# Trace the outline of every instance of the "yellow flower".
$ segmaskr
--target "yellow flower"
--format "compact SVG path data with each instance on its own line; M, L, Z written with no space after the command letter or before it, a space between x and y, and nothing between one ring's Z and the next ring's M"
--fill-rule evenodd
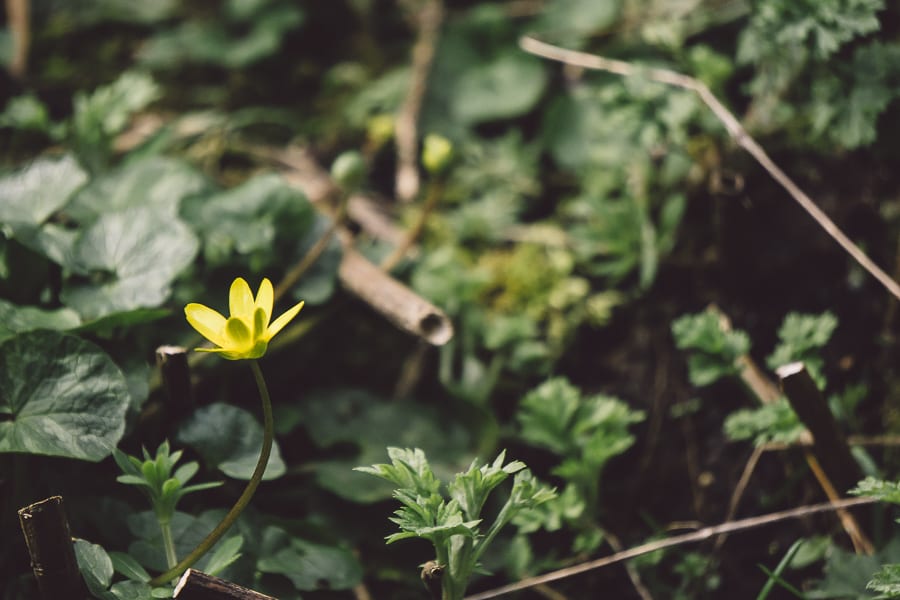
M300 302L284 313L270 324L274 299L273 285L266 277L261 283L255 299L247 282L241 277L235 279L230 288L229 301L230 315L227 319L220 313L204 305L197 303L190 303L185 308L185 314L188 321L199 333L218 347L214 348L197 348L198 351L219 353L222 357L231 360L252 359L261 357L265 354L269 340L294 318L303 306L304 302Z

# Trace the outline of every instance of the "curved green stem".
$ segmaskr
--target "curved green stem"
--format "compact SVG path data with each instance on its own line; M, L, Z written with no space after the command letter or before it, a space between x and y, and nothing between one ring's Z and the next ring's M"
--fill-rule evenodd
M209 535L189 554L176 565L149 582L152 587L162 585L181 574L209 551L212 547L230 528L249 503L263 477L269 458L273 441L274 426L270 396L257 360L251 360L250 364L262 400L264 421L264 437L262 449L255 469L243 492L229 512Z

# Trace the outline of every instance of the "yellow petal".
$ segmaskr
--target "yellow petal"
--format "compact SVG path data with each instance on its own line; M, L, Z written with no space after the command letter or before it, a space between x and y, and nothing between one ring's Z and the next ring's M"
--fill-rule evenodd
M225 331L228 339L226 344L221 345L227 350L232 350L238 352L243 352L249 349L253 343L252 332L249 326L244 321L237 317L231 316L226 322Z
M254 310L253 319L253 323L252 336L254 340L265 338L268 324L268 319L263 308L258 307Z
M225 317L216 311L204 305L197 303L191 303L185 306L185 315L190 325L204 337L218 346L223 346L227 341L225 330L226 321Z
M274 300L274 292L272 284L268 278L264 278L261 283L257 294L255 304L257 308L262 308L265 313L265 325L267 325L271 319Z
M244 279L239 277L234 280L231 286L229 296L229 302L230 316L239 318L248 323L252 323L253 319L253 313L255 306L253 296L248 283Z
M268 328L266 339L269 340L275 335L295 317L304 305L303 300L278 317Z
M195 351L202 352L216 353L226 359L231 360L239 360L245 357L241 354L222 348L195 348Z

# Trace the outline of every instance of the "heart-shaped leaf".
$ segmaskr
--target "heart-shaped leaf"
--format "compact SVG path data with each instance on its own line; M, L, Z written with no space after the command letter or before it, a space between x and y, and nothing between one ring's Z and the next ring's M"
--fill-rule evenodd
M181 425L176 435L177 442L191 446L198 451L205 461L219 469L227 476L237 479L249 480L258 460L263 440L263 429L255 416L246 410L222 403L215 403L199 409ZM272 450L263 479L268 480L277 478L284 474L286 469L277 444L273 444Z
M16 452L49 455L97 461L109 455L123 434L125 414L130 400L127 384L123 374L107 355L94 345L79 338L48 331L38 331L18 335L0 345L0 452Z
M66 284L62 296L64 303L78 311L86 319L94 319L114 313L140 308L152 308L164 303L170 292L170 284L179 273L191 263L198 249L198 240L189 227L170 214L153 208L137 207L102 216L82 234L75 244L68 266L77 272L88 277L88 282Z

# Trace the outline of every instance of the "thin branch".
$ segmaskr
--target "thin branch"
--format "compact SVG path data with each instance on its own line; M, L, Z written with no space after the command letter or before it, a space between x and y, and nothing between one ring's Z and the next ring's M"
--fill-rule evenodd
M837 226L771 159L764 150L747 132L738 120L700 80L666 69L639 66L623 61L571 50L543 42L531 36L525 36L520 39L520 47L527 52L556 61L589 69L606 71L624 76L638 75L650 80L670 85L695 92L720 121L737 144L746 150L788 193L816 222L830 236L859 264L892 294L900 300L900 285L877 265L853 242Z
M605 557L570 567L558 570L466 597L466 600L484 600L566 578L671 547L707 540L715 536L742 531L787 520L801 518L815 514L878 502L876 498L862 497L800 507L759 516L728 522L715 526L707 527L694 532L654 541Z
M428 78L435 53L444 12L442 0L426 0L424 6L419 7L417 2L401 2L401 4L410 4L411 17L417 28L418 34L412 53L412 72L410 85L403 103L396 117L395 128L395 138L397 154L397 164L395 189L398 199L404 202L411 201L418 193L420 184L417 163L417 124L427 85Z
M20 79L26 75L31 38L30 17L30 0L6 0L6 9L8 25L13 39L11 59L9 65L9 71L16 78Z
M192 569L187 569L174 590L174 597L183 600L275 600L275 598L252 590L223 579Z

